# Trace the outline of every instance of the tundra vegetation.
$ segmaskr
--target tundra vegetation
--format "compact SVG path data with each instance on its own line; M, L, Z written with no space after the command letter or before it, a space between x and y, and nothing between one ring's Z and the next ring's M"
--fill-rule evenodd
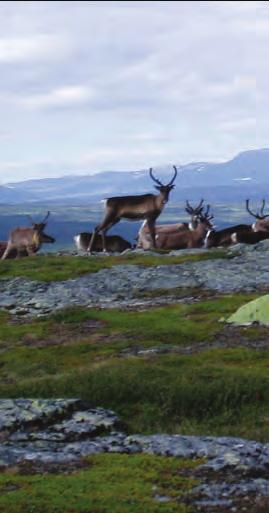
M127 432L148 434L158 432L225 436L229 435L269 442L269 416L268 371L269 361L268 328L260 326L240 327L226 326L219 318L225 319L246 302L258 297L260 292L228 295L196 290L178 290L179 297L193 295L195 301L135 311L70 308L45 317L32 319L15 318L5 311L0 312L0 398L35 397L39 398L80 397L89 401L92 407L100 406L114 410L125 423ZM142 513L185 513L193 511L192 505L180 504L180 495L199 481L194 472L197 462L156 456L104 454L86 458L76 469L55 469L55 474L42 476L26 466L4 470L0 476L0 513ZM222 257L227 254L221 249L206 254L171 257L156 255L128 255L117 257L94 257L90 258L47 255L1 262L1 278L20 276L47 281L71 278L120 263L132 263L144 265L160 265L183 262L187 260ZM154 486L161 495L176 497L176 501L157 502L151 493ZM268 511L268 504L254 511ZM159 352L146 351L158 347Z

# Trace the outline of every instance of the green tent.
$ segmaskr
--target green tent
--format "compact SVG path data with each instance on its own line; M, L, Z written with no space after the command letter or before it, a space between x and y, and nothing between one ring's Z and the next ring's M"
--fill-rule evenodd
M236 325L250 325L253 323L258 323L264 325L269 326L269 295L264 295L255 300L249 302L241 307L231 316L227 320L228 323L232 323Z

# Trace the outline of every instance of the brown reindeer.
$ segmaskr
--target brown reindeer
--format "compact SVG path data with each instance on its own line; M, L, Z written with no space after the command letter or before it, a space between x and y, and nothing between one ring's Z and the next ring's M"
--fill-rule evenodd
M108 230L122 219L133 220L138 220L143 219L147 220L150 232L153 247L155 247L155 222L169 199L169 193L174 187L174 182L177 175L177 169L174 165L174 175L169 183L166 186L153 176L152 168L149 169L150 176L155 183L156 183L155 188L159 191L159 195L147 194L134 196L116 197L108 198L106 201L106 210L104 220L95 229L88 248L89 253L91 253L94 243L96 235L100 232L102 237L103 245L103 250L106 251L106 246L105 235Z
M203 204L204 200L202 199L196 208L191 206L188 200L186 200L186 205L185 210L191 217L190 223L177 223L161 225L155 225L155 232L156 236L162 233L170 232L169 233L186 231L190 230L194 230L197 226L199 221L199 216L203 210ZM151 245L151 241L150 232L148 226L147 221L144 221L138 233L137 241L138 239L137 247L145 250L150 249Z
M255 217L256 221L255 222L252 226L252 228L254 232L263 231L269 231L269 218L268 220L269 214L265 215L264 214L265 201L263 198L262 205L260 211L255 214L250 210L249 205L249 199L247 199L246 202L246 208L250 215L254 217Z
M173 250L183 249L198 248L204 245L206 236L208 231L212 229L212 223L210 222L213 218L213 215L209 215L210 206L208 204L206 212L199 215L199 222L197 226L194 230L188 230L180 232L166 232L160 233L156 235L156 247L160 249L164 249Z
M126 250L132 248L132 244L120 236L116 235L110 236L105 236L106 247L109 252L117 252L121 253ZM86 232L81 233L74 236L75 245L79 251L87 251L90 241L91 241L92 233ZM99 252L103 250L103 244L101 235L97 234L94 242L93 251Z
M6 248L1 258L3 260L9 257L12 252L16 251L17 253L16 257L24 256L26 254L29 256L34 255L40 248L43 243L54 243L56 239L44 233L48 218L50 214L48 211L44 219L41 223L35 223L30 216L28 216L32 224L32 227L20 227L13 229L10 233Z

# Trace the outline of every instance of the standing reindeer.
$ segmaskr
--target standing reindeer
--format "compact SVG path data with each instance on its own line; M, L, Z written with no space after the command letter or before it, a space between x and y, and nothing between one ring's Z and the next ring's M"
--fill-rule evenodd
M192 207L187 199L186 204L185 210L191 217L190 223L177 223L161 225L156 225L155 228L156 237L160 234L168 232L170 233L177 232L181 232L191 230L193 230L197 227L199 219L199 215L202 213L204 200L202 199L197 207ZM148 221L144 221L138 233L138 240L137 247L145 250L150 249L151 240L150 237L150 233L147 222Z
M47 212L47 214L41 223L36 223L32 220L31 216L28 216L32 224L32 227L20 227L13 229L10 233L6 248L1 258L3 260L9 257L9 255L16 251L16 257L24 256L25 254L29 256L34 255L40 248L43 243L54 243L56 239L44 233L44 229L45 229L50 212Z
M152 168L150 168L149 173L152 180L156 183L155 187L160 193L156 195L152 194L147 194L134 196L116 197L108 198L106 201L106 211L104 220L95 228L88 248L88 252L91 253L94 243L96 235L101 232L103 244L103 250L106 251L106 246L105 235L108 230L122 219L133 220L138 220L143 219L147 220L148 225L150 232L153 247L155 247L155 222L157 218L161 213L165 205L168 201L170 191L174 188L174 184L177 174L177 169L174 165L174 175L169 183L166 186L153 176Z

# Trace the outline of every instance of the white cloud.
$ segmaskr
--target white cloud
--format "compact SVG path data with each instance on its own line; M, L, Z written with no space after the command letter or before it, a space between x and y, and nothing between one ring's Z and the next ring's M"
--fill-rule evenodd
M62 108L67 107L74 106L86 103L92 99L94 95L89 87L81 86L66 86L52 91L48 93L42 94L37 94L30 96L22 98L20 102L23 106L28 108L35 109L55 108L62 107Z
M1 149L0 163L11 162L15 159L26 164L20 173L27 178L34 168L26 167L28 162L36 162L35 173L40 176L74 172L84 165L87 172L94 170L139 168L168 161L226 160L244 149L266 146L268 135L269 79L265 64L269 39L269 2L221 1L174 1L117 1L84 1L0 2L0 139L6 140ZM81 155L88 156L86 163L81 162ZM19 172L12 168L14 180ZM48 166L39 164L48 160Z
M26 37L12 37L0 38L0 63L11 63L53 59L53 60L59 58L68 51L69 45L66 40L62 37L47 35L34 34Z

